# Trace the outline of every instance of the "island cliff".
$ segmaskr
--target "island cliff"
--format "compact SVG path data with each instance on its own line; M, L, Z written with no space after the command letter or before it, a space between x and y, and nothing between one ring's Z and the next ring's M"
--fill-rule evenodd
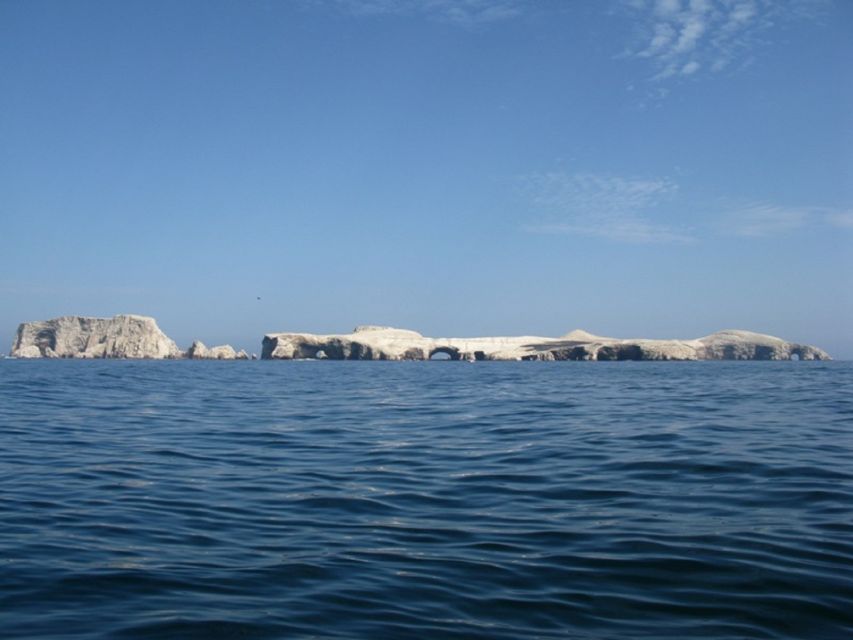
M153 318L134 315L118 315L112 318L98 318L67 316L44 321L22 323L18 329L10 356L22 358L58 358L62 357L87 358L178 358L183 356L175 343L162 332Z
M195 341L186 352L180 350L172 339L163 333L153 318L135 315L118 315L112 318L100 318L68 316L42 321L22 323L18 328L10 355L19 358L84 358L171 359L183 358L227 360L250 359L245 351L236 352L229 344L207 348L201 341Z
M318 358L360 360L426 360L438 353L444 353L454 360L762 360L830 360L830 355L816 347L788 342L772 336L737 330L728 330L691 340L620 339L597 336L581 330L575 330L559 338L533 337L429 338L413 331L388 327L362 326L347 335L318 335L303 333L276 333L266 335L263 340L262 359L305 359Z

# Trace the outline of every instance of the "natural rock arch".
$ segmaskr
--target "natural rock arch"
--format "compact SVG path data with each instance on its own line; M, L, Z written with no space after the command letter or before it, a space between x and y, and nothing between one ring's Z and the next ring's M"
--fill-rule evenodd
M435 358L436 355L442 354L446 354L450 360L460 360L460 353L457 348L446 346L440 346L430 350L428 357L429 360L449 359L447 358Z

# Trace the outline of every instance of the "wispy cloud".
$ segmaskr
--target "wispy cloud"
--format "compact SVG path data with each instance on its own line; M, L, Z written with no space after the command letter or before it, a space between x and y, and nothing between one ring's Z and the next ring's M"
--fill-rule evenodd
M808 227L821 226L830 226L840 228L853 228L853 211L831 209L820 207L789 207L766 203L752 203L730 210L722 215L723 229L730 234L748 237L764 237L780 235Z
M322 5L332 5L351 13L359 15L422 15L464 26L495 22L519 16L525 7L530 5L530 1L520 0L308 0L309 4Z
M747 62L755 48L768 42L773 28L788 20L813 18L820 14L824 0L626 0L626 5L637 19L642 31L641 42L632 52L635 57L647 59L653 63L655 70L654 78L659 80L672 77L689 76L705 70L719 72L738 62Z
M826 214L826 218L828 223L836 227L853 229L853 210L846 211L839 211Z
M677 193L677 186L669 179L640 179L588 173L574 173L552 172L527 176L523 180L523 189L535 207L549 221L528 225L524 228L530 232L598 237L614 241L633 243L680 243L692 241L692 236L682 231L653 221L653 209Z
M810 217L810 213L807 209L789 208L763 203L749 205L724 215L724 224L726 229L735 235L755 237L760 237L784 233L803 227Z
M590 173L549 172L529 175L522 178L521 189L538 221L524 226L526 232L602 238L610 241L629 243L685 243L697 240L697 234L704 236L724 235L758 239L811 230L838 233L853 230L853 209L818 206L787 206L764 201L743 202L718 208L699 203L689 194L681 194L677 184L668 178L639 178ZM679 204L694 212L694 219L677 225L661 222L660 212L671 207L677 196Z

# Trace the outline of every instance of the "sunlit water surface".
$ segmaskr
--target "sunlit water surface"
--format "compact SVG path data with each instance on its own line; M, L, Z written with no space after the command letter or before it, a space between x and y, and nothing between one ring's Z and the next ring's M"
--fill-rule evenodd
M0 367L0 632L3 638L701 638L848 638L853 634L853 363L507 363L2 361Z

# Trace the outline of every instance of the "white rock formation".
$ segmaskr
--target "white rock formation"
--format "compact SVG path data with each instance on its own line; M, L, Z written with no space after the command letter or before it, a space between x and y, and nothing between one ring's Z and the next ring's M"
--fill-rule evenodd
M558 339L532 336L467 338L428 338L414 331L376 326L359 326L350 334L320 335L301 333L275 333L266 335L263 340L262 359L289 359L426 360L438 353L445 353L455 360L719 360L788 360L794 357L804 360L830 360L829 354L815 347L788 342L772 336L737 330L723 331L695 340L670 340L620 339L597 336L581 330L575 330Z
M229 345L221 345L208 348L203 342L196 340L186 352L186 357L190 359L227 360L244 359L249 359L245 351L236 352L234 348Z
M237 356L235 349L229 345L220 345L209 348L209 359L226 360L234 360Z
M183 355L174 342L161 331L153 318L134 315L118 315L112 318L96 318L69 316L43 321L22 323L18 329L10 356L22 358L179 358Z
M36 345L26 345L16 351L13 346L12 357L27 359L45 357ZM53 353L51 349L51 354Z

